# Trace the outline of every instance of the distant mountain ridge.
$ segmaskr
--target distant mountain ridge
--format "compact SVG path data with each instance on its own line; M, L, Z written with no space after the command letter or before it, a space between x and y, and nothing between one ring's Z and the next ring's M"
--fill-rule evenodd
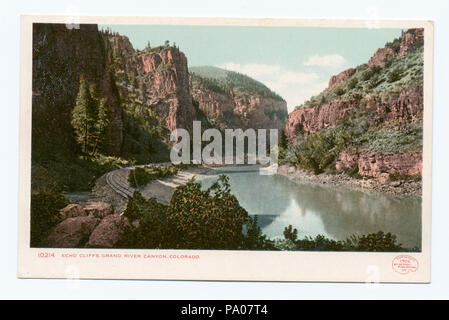
M258 81L240 73L211 66L190 67L192 95L199 108L203 111L211 122L216 126L222 129L227 128L282 129L288 116L287 106L285 100L262 83Z
M269 97L281 101L285 101L281 96L273 91L264 84L244 74L238 72L227 70L213 66L201 66L197 67L189 67L190 72L197 76L208 79L214 82L224 90L228 89L241 90L245 90L251 93L257 94L265 97Z

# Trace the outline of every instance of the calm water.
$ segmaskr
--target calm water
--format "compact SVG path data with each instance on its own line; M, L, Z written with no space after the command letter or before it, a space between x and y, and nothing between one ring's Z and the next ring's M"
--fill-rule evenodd
M403 198L377 193L370 193L351 190L341 187L328 187L305 184L297 184L282 176L272 176L260 175L257 167L251 166L237 166L218 169L205 176L198 177L203 183L203 188L207 188L221 174L227 174L230 178L232 193L237 197L241 205L252 215L259 214L259 224L265 234L272 238L283 237L284 227L291 224L298 229L298 237L322 235L337 240L343 240L349 236L355 234L361 235L379 231L390 232L397 235L399 243L408 248L421 247L421 200L413 198Z

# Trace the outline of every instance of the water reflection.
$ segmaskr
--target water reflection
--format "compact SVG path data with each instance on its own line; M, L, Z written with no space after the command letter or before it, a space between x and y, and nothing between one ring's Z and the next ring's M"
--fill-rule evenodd
M370 193L351 190L341 187L328 187L305 184L297 184L281 176L269 176L259 175L258 170L251 170L247 168L237 167L235 168L226 168L226 172L220 171L202 178L204 188L208 187L216 178L218 174L225 173L230 177L231 189L238 199L241 205L251 214L259 215L259 223L264 233L271 237L281 237L284 227L291 224L298 229L300 237L322 234L333 239L342 240L353 234L366 234L379 231L390 232L397 235L400 243L409 248L421 246L421 200L413 198L403 198L377 193Z

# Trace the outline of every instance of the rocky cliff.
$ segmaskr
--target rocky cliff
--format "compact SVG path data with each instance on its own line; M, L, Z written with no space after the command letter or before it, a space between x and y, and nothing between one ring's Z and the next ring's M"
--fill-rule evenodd
M339 170L352 168L356 165L358 168L358 173L363 176L368 176L378 178L387 178L392 174L396 174L408 176L420 176L422 173L422 152L387 153L375 153L363 150L348 149L342 152L339 155L336 162L336 169Z
M197 118L196 111L193 105L189 90L189 74L187 66L187 60L184 54L174 47L161 47L150 51L145 51L138 56L141 62L143 71L140 75L144 85L144 93L145 105L156 112L165 119L167 128L171 130L178 128L192 129L192 122Z
M346 70L331 78L327 89L290 113L285 128L287 138L294 144L307 138L318 132L331 132L326 137L337 144L327 155L337 152L334 161L329 161L337 171L357 167L358 175L376 177L393 174L410 175L420 175L422 168L422 126L424 102L423 95L423 29L411 29L402 33L400 38L377 50L365 65Z
M192 73L192 95L201 110L205 113L212 123L221 128L240 128L245 129L249 128L258 129L280 129L284 127L288 112L286 102L264 85L244 75L214 67L199 67L191 69Z
M106 36L110 43L112 58L114 62L117 84L124 99L132 98L134 102L140 103L147 109L148 113L154 115L168 129L182 128L191 129L193 120L197 118L196 111L193 105L189 90L189 74L187 66L187 58L178 48L166 45L153 48L146 47L143 51L135 50L127 37L117 34Z
M70 123L71 115L79 89L80 76L83 75L91 85L95 86L100 97L106 99L106 104L110 112L109 126L106 135L105 152L111 154L120 154L123 140L123 124L119 96L109 67L106 63L106 54L103 41L96 25L82 25L78 28L69 28L64 24L37 24L33 25L33 144L47 144L51 141L56 148L62 148L75 145Z

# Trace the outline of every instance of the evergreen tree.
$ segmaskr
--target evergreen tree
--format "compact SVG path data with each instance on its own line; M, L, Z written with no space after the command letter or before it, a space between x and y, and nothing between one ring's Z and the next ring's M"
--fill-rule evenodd
M81 147L84 157L95 154L104 141L104 135L109 124L109 111L105 99L100 100L95 98L95 91L94 87L89 88L87 81L83 75L80 79L79 91L77 97L75 106L72 112L72 119L71 123L75 132L76 140Z
M107 104L106 105L107 101L106 99L101 99L98 104L98 112L97 121L95 125L95 144L92 153L94 154L96 153L98 148L102 148L100 147L103 146L105 138L105 134L108 127L110 121L109 118L109 110Z

